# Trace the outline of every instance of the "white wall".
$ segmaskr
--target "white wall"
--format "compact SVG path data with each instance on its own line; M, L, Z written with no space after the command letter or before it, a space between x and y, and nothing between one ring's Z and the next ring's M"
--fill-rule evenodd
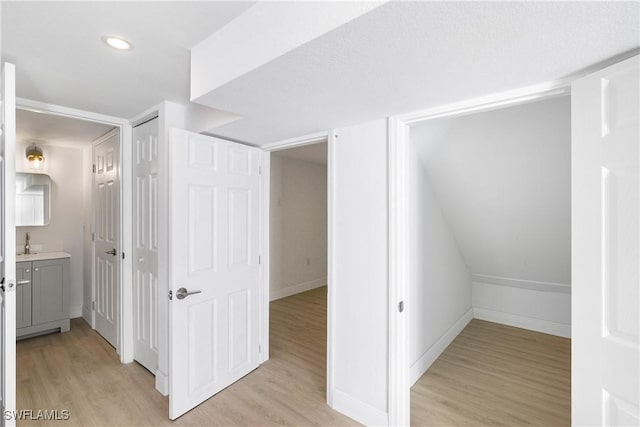
M321 286L326 285L327 267L327 172L326 165L285 157L277 152L271 154L270 213L270 299L273 300Z
M92 157L92 144L88 144L82 151L83 164L82 173L83 216L83 300L82 317L90 324L92 324L92 311L91 307L92 299L92 284L93 246L91 238L91 225L93 221L92 199L93 174L90 166L93 162Z
M564 336L570 334L570 210L570 180L571 162L570 101L567 96L513 107L455 118L431 121L412 130L412 137L416 143L433 189L472 275L474 316Z
M413 144L405 144L407 207L404 218L408 232L408 263L409 301L407 308L409 316L409 340L410 378L411 384L418 380L439 355L472 318L471 303L471 277L448 223L435 196L424 167Z
M84 212L82 167L83 169L83 155L81 149L42 145L45 157L45 165L43 172L48 174L52 179L51 220L48 226L28 227L16 227L16 241L18 248L18 253L22 253L24 249L25 237L28 230L31 234L31 244L33 252L65 251L71 255L70 266L70 313L72 318L82 316L83 294L83 259L84 253L83 234ZM25 156L26 144L19 143L16 149L17 170L29 172Z
M330 323L340 326L331 329L333 336L333 367L332 406L337 410L366 425L386 425L388 421L387 397L388 393L388 281L387 128L385 119L334 131L338 137L330 151L329 163L332 169L332 229L331 233L332 259L332 281L329 285L329 294L333 304L330 308Z

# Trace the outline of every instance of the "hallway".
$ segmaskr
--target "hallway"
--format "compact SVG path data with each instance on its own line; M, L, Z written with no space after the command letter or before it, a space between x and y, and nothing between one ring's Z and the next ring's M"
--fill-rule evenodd
M258 369L172 423L168 418L168 398L161 396L154 388L154 377L138 363L120 365L114 349L81 319L73 319L70 333L52 334L17 342L17 408L21 409L40 410L70 410L70 419L64 426L152 426L281 425L358 425L353 421L330 409L326 404L325 360L326 356L326 289L325 287L271 302L271 359ZM19 421L19 425L42 425L42 421Z

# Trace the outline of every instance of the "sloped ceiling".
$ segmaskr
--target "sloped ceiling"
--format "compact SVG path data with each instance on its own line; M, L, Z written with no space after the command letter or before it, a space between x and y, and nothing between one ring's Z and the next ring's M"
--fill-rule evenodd
M455 118L431 121L414 128L411 133L411 139L419 153L428 178L469 269L472 274L567 285L571 283L571 178L571 139L570 100L567 96L510 108Z

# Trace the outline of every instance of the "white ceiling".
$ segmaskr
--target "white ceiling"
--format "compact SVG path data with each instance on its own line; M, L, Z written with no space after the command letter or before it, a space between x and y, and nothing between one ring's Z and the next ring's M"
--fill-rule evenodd
M164 100L182 103L189 103L190 48L253 5L255 2L169 1L131 1L111 2L83 1L62 2L54 1L2 1L2 60L15 63L17 74L17 96L25 98L129 119ZM108 48L100 38L107 34L123 37L134 44L133 51L123 52Z
M66 117L23 110L18 109L16 113L16 138L18 143L25 143L36 142L40 145L49 145L64 146L76 148L86 147L87 145L113 128L113 126Z
M399 113L409 112L489 94L555 80L640 46L640 2L399 2L386 4L330 32L211 92L205 98L206 105L239 114L246 118L216 129L215 134L254 143L262 144L363 122Z
M325 142L313 144L272 152L272 155L287 158L310 162L313 163L323 165L327 165L327 143Z
M571 99L566 96L460 117L428 121L411 129L411 139L424 168L423 172L453 233L470 272L476 274L570 285L571 281Z
M246 117L207 132L259 145L388 116L557 79L640 46L639 2L410 2L394 0L247 73L206 95L204 105ZM190 48L250 8L256 2L174 1L102 2L2 1L2 59L17 64L17 96L128 119L165 99L183 104L189 101ZM134 51L119 52L106 48L99 37L105 34L119 35L133 42ZM248 40L262 35L247 32ZM226 49L238 48L231 43Z

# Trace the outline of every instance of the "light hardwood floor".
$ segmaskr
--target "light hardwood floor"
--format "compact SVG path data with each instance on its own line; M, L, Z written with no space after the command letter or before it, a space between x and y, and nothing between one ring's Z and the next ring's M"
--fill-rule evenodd
M279 425L357 425L354 421L330 409L325 403L326 307L326 287L313 290L271 303L271 359L258 369L174 422L168 420L168 400L154 390L154 377L137 363L121 365L113 348L81 319L73 319L70 332L34 338L17 342L17 408L22 409L69 409L71 418L69 422L58 421L57 425L72 426L132 426L189 425L200 426L233 425L256 426ZM19 422L19 425L46 425L41 421Z
M71 331L20 341L17 346L17 405L19 409L70 409L71 420L57 425L81 426L240 425L260 426L275 425L357 425L354 421L332 410L325 404L326 306L326 287L271 302L271 359L260 368L172 423L168 418L168 399L154 391L154 377L137 363L121 366L113 348L81 319L73 319ZM552 427L570 424L570 340L481 321L473 320L411 390L412 424L424 426L536 425ZM46 425L41 420L18 425Z
M571 345L568 339L473 319L411 389L411 424L423 426L570 426Z

